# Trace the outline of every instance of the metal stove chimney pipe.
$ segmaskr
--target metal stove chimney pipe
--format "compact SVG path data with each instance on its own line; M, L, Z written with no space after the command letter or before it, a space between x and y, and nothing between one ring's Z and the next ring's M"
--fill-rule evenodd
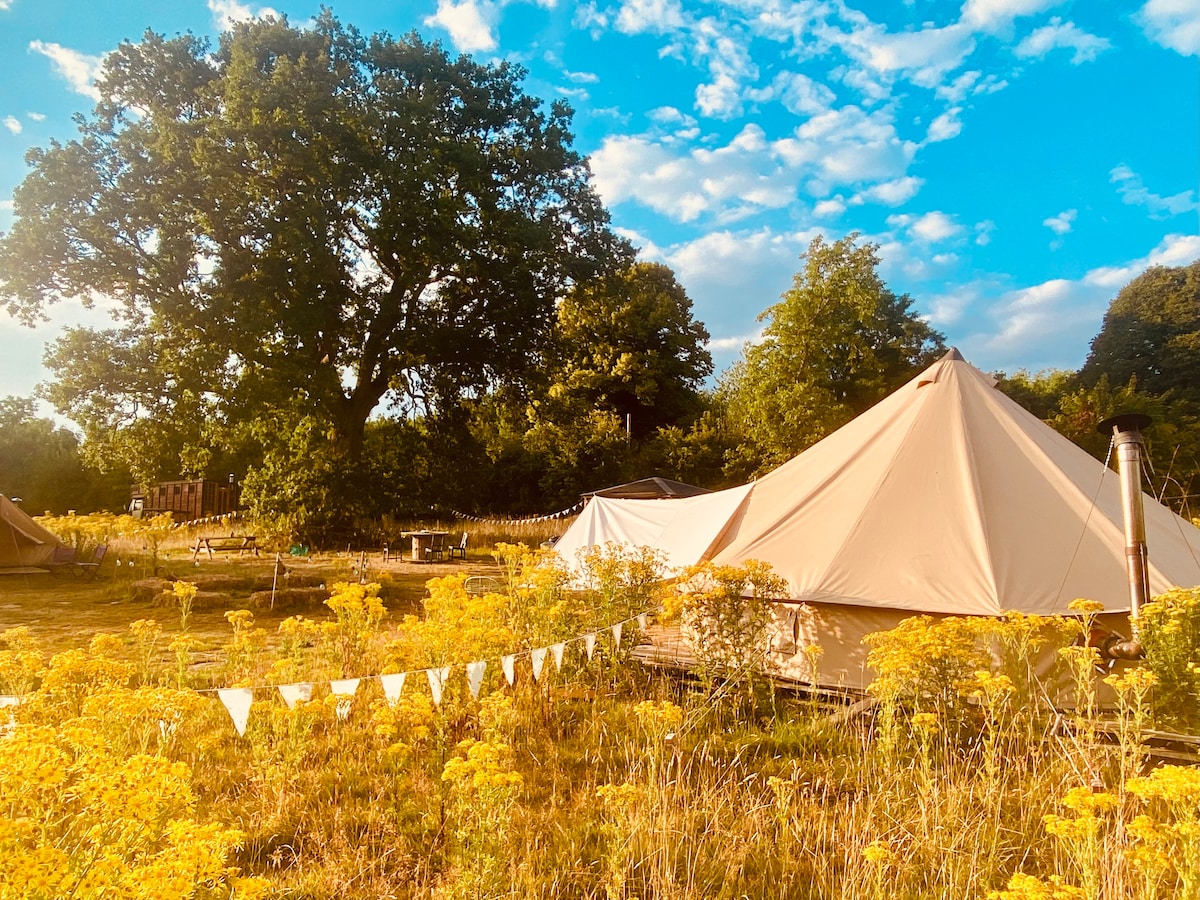
M1139 636L1139 610L1149 599L1148 552L1146 540L1141 475L1144 444L1141 431L1151 423L1151 417L1138 413L1126 413L1106 419L1097 426L1097 432L1111 436L1116 445L1121 487L1130 600L1130 617L1133 640L1114 644L1104 649L1106 654L1119 659L1138 659L1144 655Z

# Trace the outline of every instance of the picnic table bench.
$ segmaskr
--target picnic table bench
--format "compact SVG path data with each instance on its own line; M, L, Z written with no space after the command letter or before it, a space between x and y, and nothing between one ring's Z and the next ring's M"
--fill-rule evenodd
M225 537L198 537L193 550L193 561L195 561L202 550L207 552L209 559L213 559L214 553L237 551L240 558L244 553L250 552L257 557L259 553L256 543L256 536L231 536Z

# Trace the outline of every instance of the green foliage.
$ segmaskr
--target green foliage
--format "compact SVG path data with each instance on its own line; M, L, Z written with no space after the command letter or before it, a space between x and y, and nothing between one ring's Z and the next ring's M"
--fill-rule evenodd
M365 38L326 12L304 28L270 17L236 25L214 50L192 35L169 39L148 32L141 42L123 44L108 58L94 113L80 119L81 138L30 152L31 172L15 192L16 224L0 242L0 297L13 314L30 323L61 296L108 296L117 300L117 326L109 331L70 331L51 352L52 398L95 440L142 473L176 470L239 423L272 417L272 411L296 398L314 411L338 456L359 457L366 420L386 394L413 410L436 413L465 393L523 378L547 345L556 300L567 284L591 278L628 259L628 247L612 235L583 158L571 148L570 109L562 102L545 106L522 91L523 70L507 63L483 65L411 36Z
M1200 260L1181 267L1152 266L1125 286L1110 304L1101 329L1092 342L1091 351L1080 373L1083 382L1092 387L1105 375L1114 384L1124 384L1135 377L1142 390L1158 396L1170 392L1195 404L1200 404L1200 264Z
M1057 412L1061 399L1079 384L1077 373L1064 370L1053 370L1029 374L1024 369L1010 375L1003 373L996 373L998 389L1041 420L1048 420Z
M701 676L710 684L717 678L746 685L752 694L756 678L763 668L768 648L768 630L772 620L771 601L788 597L787 581L774 574L769 564L750 560L741 566L716 565L708 562L687 569L682 579L683 589L668 605L668 611L678 615L697 656Z
M1154 717L1162 725L1194 733L1200 726L1200 588L1184 589L1180 588L1159 596L1142 608L1140 620L1140 638L1146 651L1146 664L1157 680L1153 694Z
M703 379L712 373L712 359L705 346L710 334L692 315L692 302L669 268L658 263L638 263L627 269L604 278L577 285L558 307L557 363L546 405L553 420L555 407L604 410L616 415L621 423L629 415L634 438L642 439L661 426L685 424L698 412L697 391Z
M733 427L742 440L729 461L729 469L749 476L774 468L874 404L944 350L943 337L912 312L912 298L892 293L878 276L877 244L856 245L858 234L852 234L832 244L817 236L803 257L804 267L782 299L759 316L767 321L761 341L746 347L742 359L723 375L720 388Z
M48 419L36 417L33 400L15 397L0 398L0 494L22 498L22 508L32 516L46 512L61 515L73 509L86 514L100 509L119 510L128 502L128 476L120 471L109 477L87 465L81 455L77 435Z
M1047 420L1055 429L1102 460L1107 456L1112 435L1099 434L1096 425L1117 413L1139 412L1150 416L1153 424L1144 431L1145 451L1149 466L1146 474L1147 490L1185 512L1200 485L1200 407L1184 399L1174 399L1172 394L1152 394L1141 390L1135 377L1122 387L1112 388L1107 376L1101 376L1094 386L1077 388L1061 396L1058 411Z

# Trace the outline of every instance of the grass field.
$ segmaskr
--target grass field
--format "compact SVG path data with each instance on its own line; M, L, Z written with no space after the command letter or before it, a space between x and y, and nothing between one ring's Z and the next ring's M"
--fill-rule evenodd
M101 577L87 582L68 575L0 575L0 630L27 625L50 653L84 645L97 633L124 633L136 619L157 618L168 634L178 631L178 616L165 602L140 596L136 586L155 577L155 570L144 557L125 557L118 568L115 555L103 565ZM419 610L427 580L456 572L494 576L500 572L493 559L476 555L465 562L418 564L394 556L385 563L379 550L368 557L365 576L373 580L383 577L388 584L389 607L399 614ZM194 564L190 549L166 549L157 568L158 577L171 581L203 581L224 577L239 583L271 584L275 568L274 556L204 559ZM285 574L276 579L280 592L287 589L292 580L331 585L339 581L357 581L364 576L358 570L360 554L320 554L309 557L282 557ZM206 645L215 649L227 638L229 629L224 612L249 607L250 587L229 591L226 602L193 611L188 631ZM282 603L275 609L254 609L258 625L273 631L283 619L300 612L311 614L323 612L319 604L292 608Z
M0 899L78 897L480 900L484 898L578 898L582 900L883 900L1200 900L1200 770L1151 764L1142 740L1155 681L1135 668L1110 684L1119 698L1115 741L1100 732L1091 702L1100 683L1091 651L1072 642L1081 622L1037 619L914 621L879 638L874 711L851 716L803 695L778 692L737 661L700 658L694 679L645 670L629 654L639 635L629 618L665 599L643 557L597 558L588 590L576 591L552 561L513 547L460 564L415 564L355 554L283 560L303 607L264 608L260 588L274 576L274 557L195 563L181 547L160 546L157 567L144 557L107 569L95 584L18 576L0 584L0 693L21 694L0 756ZM1079 705L1065 713L1052 707L1028 666L1028 648L1050 636L1060 641ZM333 680L408 672L400 698L385 696L380 681L365 678L350 698L334 693ZM253 689L244 735L210 688ZM174 580L196 582L198 601L184 629L177 604L158 599ZM288 706L274 685L314 682L313 700ZM686 598L682 617L731 600L702 590ZM481 595L465 589L469 574L490 574L499 590ZM436 699L425 671L443 667L451 673ZM981 644L1019 649L993 667ZM490 660L474 695L465 666ZM630 622L619 647L604 626ZM557 642L568 642L560 665L544 654ZM600 631L592 656L575 637ZM515 653L513 686L498 662ZM1199 591L1177 606L1191 616ZM539 647L544 666L536 677L532 653ZM739 654L762 636L743 635Z

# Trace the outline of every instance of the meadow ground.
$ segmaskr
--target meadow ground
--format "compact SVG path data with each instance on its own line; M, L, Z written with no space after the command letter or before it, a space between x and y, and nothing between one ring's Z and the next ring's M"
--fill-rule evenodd
M745 607L747 570L710 569L711 587L684 595L664 588L648 555L598 555L588 560L592 587L580 592L554 559L515 545L473 552L466 563L420 564L354 552L294 558L259 557L194 561L181 538L146 555L119 546L96 583L14 575L0 582L0 694L18 695L0 754L0 898L111 896L312 900L538 898L593 900L860 900L1133 900L1200 899L1200 770L1152 764L1143 741L1154 693L1168 686L1196 705L1191 681L1161 682L1140 668L1106 680L1119 697L1115 741L1098 727L1096 657L1077 637L1089 633L1088 618L913 619L872 639L876 711L866 716L835 715L815 700L773 690L745 663L764 635L723 627L721 643L699 643L695 680L649 671L631 656L639 613L675 603L682 623L761 620ZM1180 646L1178 672L1191 678L1200 590L1160 599L1163 635ZM1055 710L1029 662L1047 639L1056 642L1079 703L1070 711ZM184 624L173 582L193 583L195 606ZM291 702L279 688L315 685L311 701ZM408 674L395 695L370 675ZM468 589L469 575L492 576L489 594ZM245 702L240 727L225 699L236 692ZM274 610L265 587L283 580ZM452 673L435 692L435 671ZM623 642L607 626L626 624Z
M178 616L165 598L150 595L155 575L166 581L223 582L225 602L215 597L192 612L188 625L189 633L207 649L215 649L229 638L225 611L249 608L255 588L270 588L276 564L274 555L192 560L191 550L180 549L163 551L155 568L145 558L123 559L120 567L115 556L104 564L96 580L83 580L66 574L0 575L0 631L27 625L45 649L51 653L86 645L95 634L127 632L132 621L151 618L160 621L167 636L180 631ZM427 580L463 571L470 575L495 576L500 572L492 557L474 556L465 561L418 563L393 556L385 562L381 550L367 553L365 580L385 579L389 609L393 617L419 611ZM362 580L365 574L358 571L362 552L281 558L283 573L275 580L282 599L291 582L315 585ZM321 615L324 611L319 597L298 605L283 599L273 608L253 607L256 623L273 634L281 621L295 614Z

